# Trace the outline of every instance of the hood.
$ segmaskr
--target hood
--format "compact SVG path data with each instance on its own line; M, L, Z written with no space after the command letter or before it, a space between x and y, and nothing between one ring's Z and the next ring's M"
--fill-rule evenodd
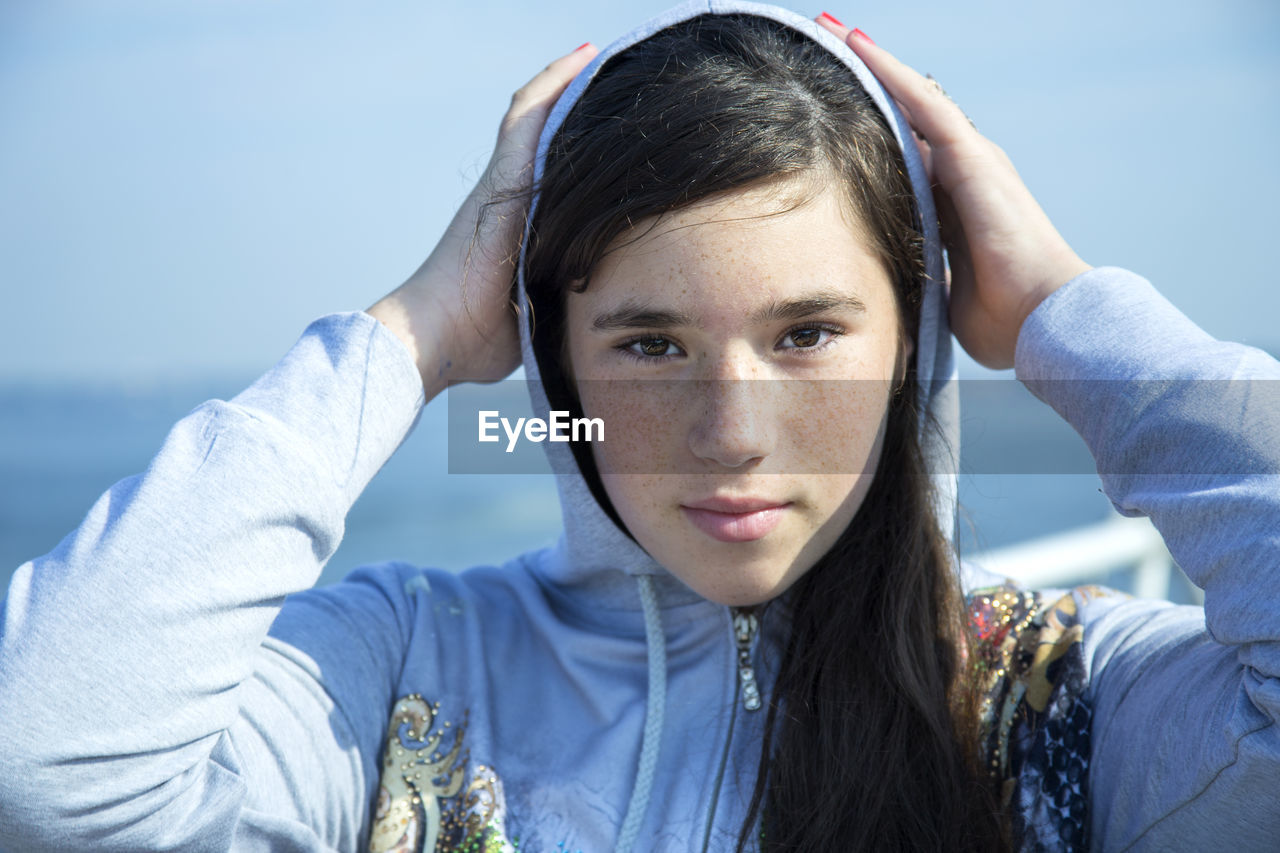
M909 125L873 75L847 45L806 17L774 6L731 0L692 0L651 19L605 48L568 86L549 115L537 148L534 182L541 181L549 143L596 73L611 57L667 27L705 14L747 14L775 20L821 44L853 71L886 118L904 154L925 239L925 267L927 276L916 343L917 372L920 410L932 416L920 419L923 426L931 420L939 429L922 430L922 442L929 470L935 473L939 523L949 540L955 529L958 458L958 388L947 309L942 252L932 193ZM567 443L543 444L558 482L565 528L557 559L542 568L549 581L567 587L595 589L617 607L636 608L635 583L622 575L648 575L659 585L663 604L687 603L697 598L645 552L597 503ZM547 419L550 406L533 349L527 311L520 328L523 363L536 416ZM521 248L518 278L519 304L527 305L523 261L530 233L527 225ZM529 222L539 201L533 197ZM624 588L608 594L617 584Z

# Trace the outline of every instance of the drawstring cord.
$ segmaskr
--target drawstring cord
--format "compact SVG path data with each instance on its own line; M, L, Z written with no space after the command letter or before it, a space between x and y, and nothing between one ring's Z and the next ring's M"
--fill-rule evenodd
M648 657L648 691L641 753L631 797L615 849L616 853L630 853L638 835L649 804L656 770L664 721L667 667L665 639L652 579L649 575L635 575L644 614Z

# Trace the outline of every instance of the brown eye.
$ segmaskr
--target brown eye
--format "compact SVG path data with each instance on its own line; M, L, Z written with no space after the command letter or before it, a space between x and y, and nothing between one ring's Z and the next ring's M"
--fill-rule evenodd
M657 358L670 355L674 349L672 342L665 338L659 337L649 337L635 340L627 347L633 352L641 356Z
M790 332L788 336L791 342L795 347L802 348L808 348L816 346L821 340L823 331L819 329L800 329Z

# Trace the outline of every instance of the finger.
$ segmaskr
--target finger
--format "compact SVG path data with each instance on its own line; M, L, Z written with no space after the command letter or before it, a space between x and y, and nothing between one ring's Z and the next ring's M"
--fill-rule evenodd
M554 61L513 94L510 107L503 120L500 132L500 146L532 149L535 145L545 119L555 101L577 74L581 72L599 52L594 46L588 43Z
M842 40L846 39L851 31L840 22L825 11L815 18L816 22Z
M542 107L549 107L569 83L598 53L597 49L588 42L570 53L555 60L522 87L513 95L511 111L521 112Z
M821 26L847 43L854 41L871 40L860 30L851 30L828 13L824 12L814 20ZM899 101L898 106L910 122L911 116L907 107Z
M845 37L846 44L859 56L903 110L912 126L927 138L935 148L972 138L978 134L963 112L942 90L936 82L926 78L865 37L851 31Z
M825 11L814 20L821 26L847 43L858 42L870 39L860 30L851 30ZM927 143L918 131L915 140L926 165L926 170L932 184L933 178L931 152ZM907 119L909 124L916 127L909 107L898 101L897 105Z

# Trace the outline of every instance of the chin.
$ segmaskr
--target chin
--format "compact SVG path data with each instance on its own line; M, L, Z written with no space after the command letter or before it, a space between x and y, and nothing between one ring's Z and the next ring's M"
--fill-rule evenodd
M750 566L738 565L725 569L723 574L714 571L714 576L708 576L707 566L703 564L697 571L688 572L675 568L669 570L703 598L721 605L733 607L749 607L765 603L785 593L804 573L763 566L761 571L752 572Z

